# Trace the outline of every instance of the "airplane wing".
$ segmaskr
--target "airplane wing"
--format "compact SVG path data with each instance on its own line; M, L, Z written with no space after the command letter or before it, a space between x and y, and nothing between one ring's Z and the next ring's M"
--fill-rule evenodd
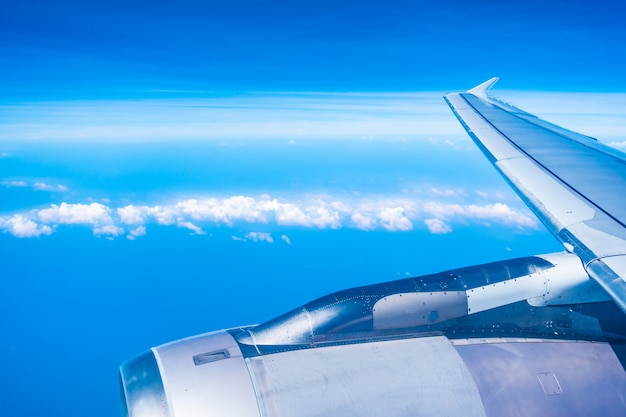
M595 139L559 127L492 97L487 93L499 78L493 78L464 93L445 94L445 99L467 132L477 145L523 200L570 253L576 254L581 258L589 275L605 289L622 311L626 311L626 157L620 152L601 144Z

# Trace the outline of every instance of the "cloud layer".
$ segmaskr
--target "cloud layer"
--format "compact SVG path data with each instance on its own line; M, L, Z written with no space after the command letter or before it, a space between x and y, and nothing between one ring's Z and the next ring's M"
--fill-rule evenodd
M61 203L45 208L0 217L0 229L17 237L37 237L51 234L62 225L81 225L90 227L96 236L115 237L124 235L131 240L147 235L146 225L174 226L189 230L192 234L201 235L212 227L233 227L243 225L260 225L322 229L350 228L368 231L373 230L384 230L394 232L404 232L422 228L434 234L444 234L453 232L452 224L502 224L522 229L538 227L535 219L502 203L474 204L463 204L388 198L375 199L345 200L328 196L289 200L263 195L259 197L235 196L223 198L188 199L165 205L128 205L116 208L99 203L81 204ZM261 232L251 232L242 240L274 242L269 234ZM282 235L281 239L290 244L289 237Z
M324 137L421 134L426 135L446 135L462 133L442 99L443 92L385 93L329 93L251 93L232 98L224 97L188 99L50 102L7 105L3 106L3 117L0 121L0 140L68 140L147 141L181 139L235 138L254 137L289 138L305 136ZM621 139L626 126L626 93L566 93L526 92L498 90L497 95L522 108L565 127L609 140ZM8 156L4 151L0 157Z

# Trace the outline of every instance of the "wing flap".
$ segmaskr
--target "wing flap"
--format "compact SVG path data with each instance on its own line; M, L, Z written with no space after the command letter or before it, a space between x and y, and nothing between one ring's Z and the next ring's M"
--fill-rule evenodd
M540 119L533 115L489 96L488 92L498 79L492 79L466 92L446 94L444 98L469 135L522 199L567 249L581 257L590 275L600 283L626 313L626 202L626 160L624 155L601 144L592 138L573 132Z

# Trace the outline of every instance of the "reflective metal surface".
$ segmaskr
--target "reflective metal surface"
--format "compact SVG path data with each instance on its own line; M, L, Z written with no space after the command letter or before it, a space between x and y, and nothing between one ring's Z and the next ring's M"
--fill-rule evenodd
M571 341L528 340L521 342L494 342L463 344L457 341L456 349L470 370L478 386L487 416L597 416L610 417L624 416L626 408L626 374L610 345L606 343Z
M516 321L527 321L533 306L608 300L608 298L588 276L579 259L572 254L553 254L540 257L530 257L453 270L427 276L411 278L345 290L321 298L249 330L234 334L246 356L284 350L287 346L310 347L356 339L394 337L428 331L468 331L466 324L472 322L471 317L496 308L506 308L525 299ZM496 312L490 319L500 330L512 325L516 328L524 327L518 323L502 323ZM552 330L533 330L544 338L544 333L553 334Z
M248 360L250 369L260 393L259 401L265 417L292 416L304 417L323 416L341 417L346 416L372 417L385 416L452 416L481 417L485 416L479 393L471 374L449 341L444 337L426 337L391 341L341 345L315 349L298 350L255 357Z
M123 416L140 417L169 417L171 416L160 371L154 354L151 350L143 353L125 362L120 368L120 379L123 410L122 409Z
M158 347L124 363L121 367L121 379L129 417L172 417L239 416L254 417L259 415L255 391L243 357L237 344L227 331L219 331L174 342Z

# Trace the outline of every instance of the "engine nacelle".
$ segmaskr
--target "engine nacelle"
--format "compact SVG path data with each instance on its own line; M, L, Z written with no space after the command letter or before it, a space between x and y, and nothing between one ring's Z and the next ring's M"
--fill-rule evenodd
M558 415L547 412L559 405L549 397L558 395L582 415L603 411L603 415L621 415L625 407L626 375L613 346L626 342L626 320L600 287L588 277L578 257L565 253L517 259L350 289L328 295L260 325L213 332L162 345L125 362L119 369L125 416L190 417L202 416L251 417L342 415L444 415L487 416L506 415L519 411L520 404L527 408L529 415ZM511 381L510 368L515 366L521 377Z

